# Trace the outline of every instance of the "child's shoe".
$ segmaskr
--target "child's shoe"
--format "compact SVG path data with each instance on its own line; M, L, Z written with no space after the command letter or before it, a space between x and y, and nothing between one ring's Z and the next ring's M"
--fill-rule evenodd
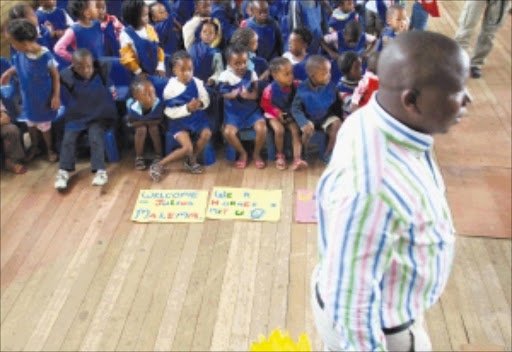
M152 180L156 182L159 182L161 179L164 172L164 166L159 163L153 163L150 167L149 173Z
M96 174L92 181L92 185L98 186L102 186L106 184L108 181L108 176L106 170L97 170Z
M199 164L195 158L187 158L184 163L185 166L191 173L196 174L200 174L204 172L204 168Z
M293 166L293 170L296 171L298 170L307 168L308 166L307 162L301 159L302 158L298 158L294 160Z
M58 190L63 190L67 188L67 184L69 179L69 175L68 171L61 169L60 168L56 177L56 180L54 184L54 188Z
M276 168L280 170L284 170L288 167L287 166L285 158L285 155L283 154L276 154Z
M146 169L146 166L145 161L143 157L136 157L135 160L135 169L139 171L142 171Z

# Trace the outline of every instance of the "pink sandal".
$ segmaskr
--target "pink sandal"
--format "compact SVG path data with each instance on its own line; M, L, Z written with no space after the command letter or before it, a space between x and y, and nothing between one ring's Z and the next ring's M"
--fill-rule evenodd
M276 163L276 168L280 170L284 170L288 167L287 166L284 154L277 154L276 157L277 158Z
M296 171L298 170L307 168L308 166L307 162L299 158L298 158L294 160L293 166L293 170Z
M245 160L240 160L236 161L235 166L238 169L245 169L247 166L247 159Z
M263 160L258 160L256 161L255 162L255 166L257 169L261 169L265 168L266 164L265 163Z

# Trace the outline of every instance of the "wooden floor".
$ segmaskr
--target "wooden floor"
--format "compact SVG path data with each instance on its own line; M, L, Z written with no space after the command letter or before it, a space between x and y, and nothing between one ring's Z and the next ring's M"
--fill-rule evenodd
M277 328L288 329L294 339L306 331L316 351L322 347L314 326L309 305L309 277L316 263L316 226L295 224L293 220L294 194L298 188L314 189L324 166L318 161L306 172L278 171L272 167L260 171L251 166L244 171L236 170L221 160L203 175L192 176L182 170L180 164L174 165L170 174L158 185L151 183L147 174L133 171L133 157L125 153L123 161L108 166L110 181L104 188L92 187L88 164L82 162L67 194L60 194L52 188L57 167L41 160L32 163L24 177L1 173L1 332L0 347L1 351L42 350L247 350L251 342ZM449 135L436 138L436 152L448 189L448 195L459 234L470 236L492 235L511 238L511 23L509 15L505 28L500 31L482 79L470 81L469 86L475 100L467 118ZM463 345L497 345L511 351L511 240L458 236L455 262L449 283L440 301L426 314L428 328L435 350L460 350ZM135 224L129 220L139 188L211 189L213 185L283 190L282 219L277 223L253 223L209 220L202 224L184 225ZM443 18L430 20L431 29L453 36L462 1L441 2Z

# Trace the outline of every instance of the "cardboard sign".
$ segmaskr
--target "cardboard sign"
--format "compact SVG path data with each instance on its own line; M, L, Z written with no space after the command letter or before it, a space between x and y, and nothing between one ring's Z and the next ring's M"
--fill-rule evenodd
M236 188L215 187L212 192L208 205L207 218L226 220L226 219L277 222L280 218L280 210L282 195L282 190L263 190Z
M316 195L314 191L302 189L297 190L296 207L296 222L301 223L317 223Z
M208 191L186 190L141 190L134 209L131 220L137 222L183 223L204 222L206 205L208 195Z

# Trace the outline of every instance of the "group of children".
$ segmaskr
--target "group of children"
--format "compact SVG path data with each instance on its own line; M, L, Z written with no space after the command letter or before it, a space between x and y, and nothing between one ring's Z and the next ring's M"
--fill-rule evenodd
M109 2L104 0L68 0L69 13L56 6L56 0L39 0L39 8L36 12L27 4L16 5L9 12L10 20L3 35L12 45L11 66L1 77L1 85L8 84L15 73L20 84L22 113L18 120L26 120L32 143L25 159L29 160L39 153L38 133L42 132L49 162L60 159L55 188L66 189L70 171L74 170L76 140L83 130L87 131L91 152L94 185L104 185L108 180L105 164L103 134L106 128L115 127L117 90L106 56L117 56L131 78L130 97L126 102L126 124L134 130L135 169L145 171L144 146L148 133L153 144L155 155L148 167L152 180L160 180L168 163L185 158L185 166L191 173L200 173L204 170L198 161L199 156L221 124L221 135L237 152L236 168L244 169L252 158L257 169L267 165L260 154L267 139L268 125L273 132L276 151L276 168L283 170L287 168L284 150L285 131L290 131L293 153L293 170L308 167L304 154L314 133L326 133L328 138L324 160L328 162L340 127L351 112L365 104L378 87L377 56L387 42L408 28L407 15L402 5L392 4L387 8L386 29L376 35L365 33L354 6L354 0L322 1L322 6L333 13L328 22L331 31L316 39L321 43L317 51L310 51L314 35L307 27L291 28L282 25L291 16L280 1L244 0L242 4L248 18L236 18L238 6L233 9L231 0L173 1L168 1L122 0L122 22L115 16L107 13ZM59 155L53 149L51 127L55 119L64 119L64 132ZM172 135L180 146L165 156L162 143L162 128ZM256 131L251 158L238 133L247 129Z

